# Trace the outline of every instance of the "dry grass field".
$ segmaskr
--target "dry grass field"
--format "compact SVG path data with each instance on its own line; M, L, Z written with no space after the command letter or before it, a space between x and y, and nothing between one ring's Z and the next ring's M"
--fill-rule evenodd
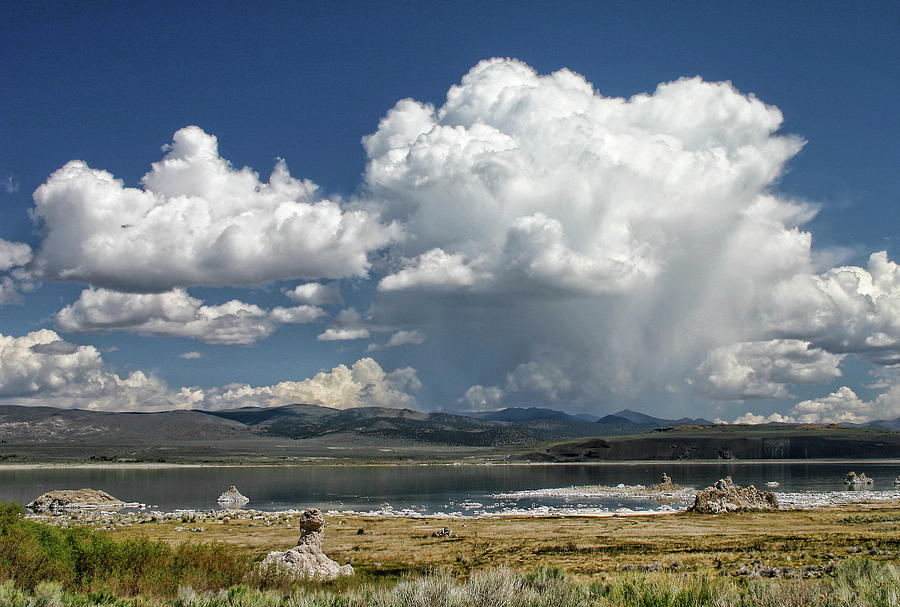
M324 551L339 562L351 562L358 570L381 576L448 568L460 575L488 566L505 566L524 572L542 566L558 567L579 578L597 578L616 571L678 571L717 570L721 574L775 576L783 574L817 576L835 563L857 555L881 561L900 559L900 505L872 505L801 511L755 512L716 515L680 514L602 517L514 517L467 519L328 516ZM268 514L250 518L222 515L128 524L114 528L114 537L142 537L177 544L183 542L224 542L237 545L261 555L271 550L284 550L294 545L298 534L291 514ZM432 534L448 525L453 533L448 537L436 537Z
M353 563L356 574L330 582L292 579L287 575L261 573L253 564L269 550L291 548L297 541L298 512L227 511L121 514L86 513L70 516L24 518L21 508L14 504L0 507L0 604L20 607L107 605L119 607L530 607L690 607L867 607L900 605L900 504L862 505L830 509L701 515L691 514L597 517L516 517L471 519L329 516L324 549L336 561Z

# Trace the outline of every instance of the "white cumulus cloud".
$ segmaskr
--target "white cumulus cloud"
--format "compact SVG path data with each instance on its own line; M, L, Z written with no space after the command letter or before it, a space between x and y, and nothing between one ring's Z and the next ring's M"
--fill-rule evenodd
M28 405L42 405L107 410L148 410L188 408L198 405L202 400L204 392L190 388L172 391L158 378L137 370L124 377L109 369L102 359L99 351L92 346L81 346L65 342L53 331L44 329L19 337L0 335L0 397L6 402Z
M407 99L398 103L364 141L369 160L365 179L372 193L386 203L388 216L404 220L414 238L402 245L416 260L411 266L382 280L382 290L471 286L477 277L465 260L479 260L481 277L500 290L543 289L597 293L630 291L651 282L665 269L673 251L690 246L689 236L739 221L802 143L796 138L772 135L781 126L781 112L755 98L741 95L728 83L707 83L695 77L661 85L653 95L639 95L627 100L603 97L581 76L565 69L543 76L522 62L506 59L482 61L448 92L445 104L439 108Z
M853 389L847 386L842 386L827 396L800 401L793 406L789 415L773 414L766 418L749 412L735 420L735 423L764 423L773 421L810 423L862 424L876 420L893 420L900 417L900 385L895 384L872 400L865 400L859 397Z
M812 347L810 343L802 340L773 340L769 341L744 342L712 349L697 371L704 381L696 385L700 390L717 399L783 398L790 396L787 386L791 384L810 384L825 383L841 375L840 364L845 355L834 354Z
M852 353L882 364L900 363L900 265L888 259L886 252L882 251L870 255L867 268L852 266L837 267L820 274L799 274L776 285L768 296L760 312L764 329L772 333L789 336L801 335L820 346L833 352Z
M439 248L435 248L409 261L405 268L382 279L378 288L383 291L405 290L409 289L450 290L474 286L476 281L491 277L488 273L481 272L472 267L461 253L449 254Z
M851 388L843 386L826 397L798 402L792 411L802 423L860 423L872 420L876 411L875 403L861 400Z
M65 344L57 334L49 330L40 330L18 338L7 336L0 336L0 396L19 396L32 395L48 389L52 390L79 381L87 382L100 365L100 353L91 346L78 347L71 344Z
M366 321L355 309L351 307L341 311L335 318L332 326L316 337L320 341L345 341L370 338L371 333Z
M147 411L185 408L218 409L248 405L273 406L294 403L306 403L338 408L369 406L392 407L416 406L416 393L422 388L415 369L404 366L388 373L372 358L363 358L348 367L342 364L301 381L284 381L272 385L254 387L236 384L204 390L196 387L171 388L161 379L138 370L121 376L105 363L96 347L65 342L55 331L45 329L19 337L0 335L0 401L11 404L37 405L117 411ZM186 352L180 357L190 359L202 356L195 352Z
M213 408L227 408L251 404L259 406L274 406L296 403L312 404L341 409L366 406L389 407L412 407L416 405L415 393L422 387L414 368L406 367L387 372L373 359L367 357L359 360L349 367L343 364L301 381L285 381L271 386L253 387L246 385L231 385L209 395L206 404Z
M4 272L16 267L23 266L31 260L32 256L32 249L27 243L11 242L0 238L0 271Z
M317 336L318 341L340 341L366 339L370 337L370 331L365 328L346 329L336 328L329 328Z
M339 288L336 284L324 284L312 282L299 285L289 290L284 291L285 295L294 302L302 304L319 306L343 303Z
M773 423L797 423L796 419L790 416L786 416L778 413L774 413L767 416L759 415L748 412L734 420L733 424L742 424L755 425Z
M82 292L78 300L58 312L56 319L56 327L62 331L80 333L115 331L126 331L155 336L176 336L193 338L207 343L229 345L250 344L268 337L280 324L313 322L325 316L324 310L314 306L278 307L268 311L255 305L233 300L220 305L204 305L202 301L192 297L182 288L160 293L138 294L91 288Z
M386 344L386 347L396 347L404 345L415 345L424 343L425 339L425 335L421 331L415 330L399 330L392 334Z
M374 214L361 208L345 209L337 202L319 198L314 183L293 178L280 160L266 183L248 168L236 169L218 154L217 138L192 125L176 132L164 158L143 177L141 188L128 188L111 174L74 159L49 177L34 193L34 217L43 223L45 236L35 257L35 270L44 278L88 283L128 291L166 291L178 286L203 285L249 285L282 279L364 276L369 268L368 254L401 236L398 226L382 224Z
M480 411L493 410L500 406L503 401L505 394L502 388L498 386L484 386L476 384L468 388L465 393L458 401L466 406L467 410Z

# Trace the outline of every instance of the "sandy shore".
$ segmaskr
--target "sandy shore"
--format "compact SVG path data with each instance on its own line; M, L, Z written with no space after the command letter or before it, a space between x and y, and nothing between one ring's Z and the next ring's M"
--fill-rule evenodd
M258 468L314 466L536 466L594 466L598 467L627 466L650 466L659 467L693 465L718 465L733 466L771 464L846 464L852 467L863 468L868 464L890 464L900 466L900 459L890 458L868 459L837 459L829 458L807 459L781 459L713 460L636 460L589 462L541 462L496 460L487 456L480 460L404 461L380 461L362 460L356 461L326 457L309 459L301 461L262 463L252 462L238 463L213 463L135 462L27 463L0 463L0 470L69 469L150 469L183 468L245 468L249 467Z

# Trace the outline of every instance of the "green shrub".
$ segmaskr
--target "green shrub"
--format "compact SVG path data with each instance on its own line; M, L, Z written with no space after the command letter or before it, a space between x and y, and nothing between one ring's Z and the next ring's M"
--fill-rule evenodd
M862 607L900 607L900 571L895 565L888 563L879 563L865 559L850 559L837 566L834 572L834 579L830 597L834 605L852 605Z
M455 607L458 590L456 581L446 569L426 576L419 576L402 581L395 586L391 595L391 607Z
M13 580L6 580L0 584L0 605L7 607L29 607L29 598L27 594L16 588Z
M630 573L617 577L612 583L592 585L592 595L603 598L608 604L625 607L700 607L739 604L737 589L729 579L713 578L703 574L694 575L649 573Z
M180 585L189 585L201 591L218 590L241 583L252 568L253 557L248 553L222 544L183 544L174 548L161 541L155 542L145 539L114 540L108 533L82 528L65 529L26 520L23 509L18 505L0 502L0 581L14 579L19 589L33 593L41 582L55 582L64 589L80 593L107 592L112 597L142 594L173 597ZM95 603L101 603L107 599L98 594Z
M473 607L514 607L522 604L526 587L523 578L505 567L474 571L466 582L462 590L462 594L465 598L465 605Z

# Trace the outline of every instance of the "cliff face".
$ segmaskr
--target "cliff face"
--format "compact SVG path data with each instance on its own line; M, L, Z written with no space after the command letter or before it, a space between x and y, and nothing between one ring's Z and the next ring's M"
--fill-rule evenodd
M616 437L578 441L551 446L544 450L527 454L523 458L534 461L561 462L647 460L749 460L835 458L855 459L900 457L900 433L869 429L857 429L810 427L794 427L766 429L731 427L711 427L704 429L680 430L676 428L648 435Z

